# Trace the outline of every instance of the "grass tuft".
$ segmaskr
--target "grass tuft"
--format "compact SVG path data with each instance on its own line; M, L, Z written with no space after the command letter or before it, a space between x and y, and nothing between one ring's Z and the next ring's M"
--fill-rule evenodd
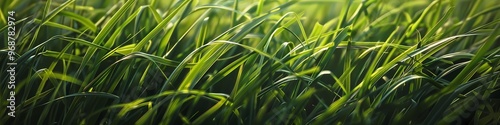
M0 36L3 41L8 39L9 25L7 12L15 11L16 44L13 56L17 64L15 89L16 117L9 117L9 108L0 108L0 124L240 124L466 124L498 124L500 109L499 83L500 77L500 14L500 2L493 0L422 0L405 2L394 0L216 0L147 0L119 0L109 1L87 0L50 0L35 2L16 0L2 0L0 4ZM7 86L10 79L8 70L9 44L4 41L0 46L2 62L0 77L3 86ZM10 90L4 87L0 92L3 99L10 98ZM6 107L11 104L7 101L1 101L0 107Z

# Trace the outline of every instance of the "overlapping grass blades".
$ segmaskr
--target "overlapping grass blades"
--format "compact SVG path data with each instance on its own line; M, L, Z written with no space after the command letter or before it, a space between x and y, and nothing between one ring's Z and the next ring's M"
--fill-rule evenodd
M483 0L424 0L405 2L394 0L383 1L373 0L212 0L147 1L135 0L100 1L86 0L49 0L32 3L18 0L5 0L0 3L0 38L7 39L6 11L16 10L17 40L16 51L16 118L1 115L0 124L239 124L454 124L458 123L493 124L500 122L497 116L499 112L500 44L497 39L500 35L499 2ZM7 58L7 42L0 46L1 59ZM3 71L0 76L2 83L8 83L8 75ZM8 99L9 89L1 89L2 97ZM2 60L1 71L7 70L7 60ZM9 109L1 108L0 113L7 114ZM2 101L0 106L6 107L9 103Z

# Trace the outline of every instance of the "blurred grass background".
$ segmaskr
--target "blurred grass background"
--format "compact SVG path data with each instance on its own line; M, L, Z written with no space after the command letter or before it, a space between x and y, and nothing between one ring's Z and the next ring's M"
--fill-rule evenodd
M499 17L500 2L493 0L418 0L410 1L388 0L181 0L47 0L40 1L19 0L2 0L0 6L2 19L6 19L8 11L16 11L17 52L16 99L16 118L8 117L8 108L1 108L0 124L262 124L491 124L498 124L500 120L499 80L500 66ZM9 98L7 67L7 41L0 44L2 99ZM7 40L7 21L0 19L1 40ZM0 107L6 107L9 103L2 100Z

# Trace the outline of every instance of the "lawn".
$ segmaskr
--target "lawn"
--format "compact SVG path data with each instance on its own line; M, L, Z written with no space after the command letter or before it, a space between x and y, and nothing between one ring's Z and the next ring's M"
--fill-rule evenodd
M500 124L500 1L492 0L254 0L1 0L0 5L0 37L4 42L0 46L0 79L1 83L0 124L45 124L49 125L100 124L250 124L397 124Z

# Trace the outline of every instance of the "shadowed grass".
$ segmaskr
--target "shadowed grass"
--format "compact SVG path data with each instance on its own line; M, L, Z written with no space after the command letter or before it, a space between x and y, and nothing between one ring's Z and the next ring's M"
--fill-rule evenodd
M406 2L394 0L243 0L185 0L177 1L147 0L113 0L109 1L87 0L51 0L36 2L5 0L0 3L0 38L7 39L7 11L16 10L16 89L16 118L8 117L8 108L0 108L0 124L239 124L455 124L459 123L476 124L498 124L499 103L500 53L499 32L499 2L482 0L423 0ZM7 60L2 60L0 79L5 87L9 81ZM5 41L0 47L0 58L8 58L8 45ZM4 100L10 96L10 90L6 88L0 91ZM6 107L10 103L2 101L0 106Z

